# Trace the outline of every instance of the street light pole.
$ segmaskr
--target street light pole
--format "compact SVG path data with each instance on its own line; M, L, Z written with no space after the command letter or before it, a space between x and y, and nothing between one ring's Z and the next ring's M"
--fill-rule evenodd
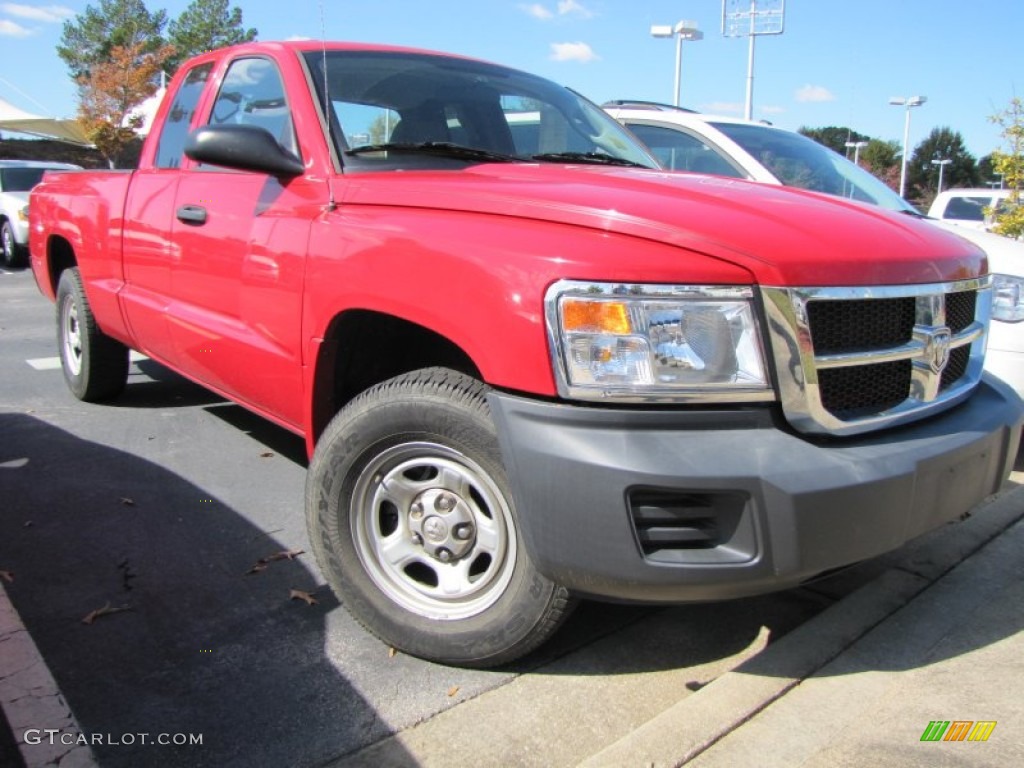
M869 142L865 141L847 141L844 145L848 148L854 148L854 164L859 164L859 152L861 148L868 146Z
M941 159L932 159L931 164L939 166L939 175L937 193L941 193L943 188L943 177L944 167L952 162L952 160L947 158Z
M901 165L900 186L899 195L904 198L906 185L906 172L908 159L909 143L910 113L911 108L923 105L928 99L924 96L912 96L910 97L893 97L889 99L889 105L904 106L906 110L905 119L902 160Z
M697 27L696 22L682 20L673 25L652 25L649 32L653 37L662 38L674 37L676 41L675 69L673 98L673 106L680 106L681 74L681 53L683 41L698 41L703 39L703 33Z

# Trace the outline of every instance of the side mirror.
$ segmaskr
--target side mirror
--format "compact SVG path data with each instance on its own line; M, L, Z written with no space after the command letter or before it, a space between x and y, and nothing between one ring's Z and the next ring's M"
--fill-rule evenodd
M262 172L276 176L287 177L301 175L305 169L301 160L283 148L267 130L261 127L249 125L202 126L189 134L184 151L186 156L199 162L240 170Z

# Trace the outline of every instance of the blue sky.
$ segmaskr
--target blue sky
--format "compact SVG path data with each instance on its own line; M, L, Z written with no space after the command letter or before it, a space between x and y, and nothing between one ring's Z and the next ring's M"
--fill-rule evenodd
M971 4L942 0L787 0L784 34L756 38L754 116L788 128L846 125L870 136L902 142L905 109L888 105L890 96L927 95L928 102L911 113L911 147L936 127L948 126L962 134L969 150L978 158L1001 146L999 130L986 119L1024 91L1020 50L1024 27L1024 0L976 0ZM692 20L704 33L704 40L682 44L682 104L707 112L742 115L746 89L748 47L746 39L723 38L721 31L722 0L539 0L535 3L500 0L323 0L326 36L330 39L378 42L442 50L491 60L539 74L574 88L596 101L627 97L671 102L675 69L675 42L650 36L650 26ZM87 0L0 2L0 97L22 109L55 117L74 116L76 91L55 51L63 21L85 11ZM321 36L321 3L315 0L238 0L247 27L256 27L264 40ZM150 10L165 8L172 19L188 5L188 0L148 0Z

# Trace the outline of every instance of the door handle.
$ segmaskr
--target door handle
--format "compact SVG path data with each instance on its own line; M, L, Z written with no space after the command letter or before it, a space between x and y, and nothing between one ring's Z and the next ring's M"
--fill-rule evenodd
M207 211L204 207L195 205L185 205L178 208L176 215L177 219L183 222L191 224L204 224L207 218Z

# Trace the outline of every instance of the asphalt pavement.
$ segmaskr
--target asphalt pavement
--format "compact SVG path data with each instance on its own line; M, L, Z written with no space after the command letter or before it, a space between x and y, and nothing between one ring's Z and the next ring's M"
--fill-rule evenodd
M59 372L24 364L53 352L50 312L20 273L15 291L0 275L0 435L0 766L240 766L731 766L1024 765L1019 729L1024 709L1018 690L1024 679L1024 491L1021 474L965 521L939 529L884 557L795 591L728 603L653 610L586 604L543 652L508 670L468 672L391 654L347 619L304 554L268 560L265 570L249 573L262 559L305 549L300 515L290 514L304 471L299 442L146 362L136 362L126 403L108 410L61 399ZM316 605L287 597L293 588L315 597Z

